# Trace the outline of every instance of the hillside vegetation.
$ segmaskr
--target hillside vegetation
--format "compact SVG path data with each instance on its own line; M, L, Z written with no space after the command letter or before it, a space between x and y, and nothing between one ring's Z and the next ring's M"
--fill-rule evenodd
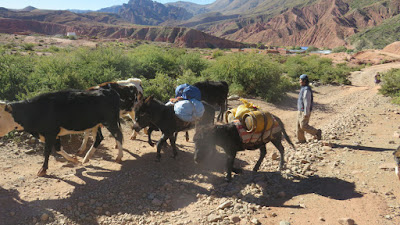
M382 75L382 86L379 90L380 93L386 96L390 96L395 104L399 104L400 106L400 69L393 69L388 72Z
M70 88L85 89L103 82L138 77L142 79L145 95L152 95L161 100L165 101L174 95L174 89L178 84L191 83L202 80L225 80L229 83L231 92L246 96L260 97L269 101L278 101L284 96L286 91L298 86L297 80L299 75L303 73L308 73L313 81L319 81L323 83L348 83L347 77L350 71L358 68L350 68L343 64L334 65L330 59L325 59L314 56L272 56L253 53L233 53L218 51L214 51L215 60L207 60L203 54L209 55L212 51L208 50L204 54L199 51L193 50L189 51L181 48L159 47L152 45L127 45L116 42L93 49L84 47L63 49L52 46L47 50L52 52L50 56L38 56L35 52L35 45L24 46L4 45L0 47L0 86L4 88L0 89L0 100L17 100L29 98L41 93ZM11 49L18 50L18 54L9 54Z
M350 37L351 44L358 50L365 49L373 49L375 48L382 49L389 44L400 40L400 14L392 18L385 20L381 25L365 30L354 35Z

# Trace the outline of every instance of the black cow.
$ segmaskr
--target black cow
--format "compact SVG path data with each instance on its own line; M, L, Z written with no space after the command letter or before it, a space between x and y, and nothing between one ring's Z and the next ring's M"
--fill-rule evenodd
M207 126L200 126L196 128L196 132L194 137L195 147L195 152L194 159L196 163L199 163L205 159L209 153L215 152L215 146L217 145L223 148L223 149L227 155L227 159L226 163L227 173L225 180L230 181L232 172L239 173L243 170L233 167L237 152L247 149L251 150L260 149L260 156L253 170L254 171L258 171L262 161L266 154L266 142L267 144L270 140L280 152L280 160L279 169L282 169L284 162L284 148L281 142L283 136L289 144L294 148L295 148L285 130L282 122L278 117L274 116L279 125L277 129L273 131L268 139L251 146L247 146L243 143L236 126L234 123L230 123L221 125Z
M203 102L204 107L205 111L200 121L196 122L186 122L178 118L175 113L172 105L168 106L150 96L151 97L146 98L144 102L140 107L136 114L136 125L134 125L134 129L139 130L144 127L148 127L148 126L160 129L162 133L162 137L160 139L157 143L157 153L156 160L160 161L161 156L160 152L162 147L166 142L169 138L173 151L173 157L175 158L177 154L176 141L176 137L174 134L181 131L186 131L195 127L196 124L214 124L215 111L213 107L205 102Z
M140 79L134 78L129 78L131 79L121 81L113 82L109 82L103 83L95 87L89 88L88 90L110 89L115 90L118 94L120 98L120 117L128 114L132 118L133 122L135 118L135 109L140 105L143 100L143 90L140 84ZM96 134L96 140L103 140L103 136L101 132L101 128L98 130L96 126L95 128L90 130L89 132L85 132L84 137L82 144L78 150L78 155L82 155L86 147L89 137L89 133ZM89 161L91 156L87 154L82 162L85 163ZM135 139L137 134L134 130L131 136L131 139ZM93 154L94 151L88 151Z
M224 81L201 81L203 82L198 82L194 84L201 92L201 99L206 102L212 105L221 107L220 108L220 112L217 118L217 121L222 121L224 112L227 110L227 99L229 91L229 87L227 83Z
M119 151L116 161L120 161L123 155L122 148L122 141L123 137L120 129L119 118L120 105L119 96L116 91L100 89L91 91L67 90L43 94L28 100L7 103L3 102L0 103L0 137L15 129L18 130L24 130L39 138L45 142L44 161L42 168L38 171L38 176L45 176L48 168L48 159L53 147L63 156L68 160L76 163L77 159L70 156L61 149L59 136L70 134L81 133L90 129L103 125L109 130L113 137L117 140ZM99 145L99 138L95 144Z

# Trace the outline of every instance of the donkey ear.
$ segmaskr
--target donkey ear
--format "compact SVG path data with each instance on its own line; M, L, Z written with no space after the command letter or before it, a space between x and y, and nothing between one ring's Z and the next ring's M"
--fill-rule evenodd
M5 111L9 113L12 113L12 106L11 106L8 104L6 104L5 107Z
M149 104L150 102L151 101L152 101L154 97L153 96L152 94L151 96L147 97L144 102L145 104Z

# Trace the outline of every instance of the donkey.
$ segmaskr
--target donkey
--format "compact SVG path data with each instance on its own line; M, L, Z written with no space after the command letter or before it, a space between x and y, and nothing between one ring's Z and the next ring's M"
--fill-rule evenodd
M277 116L273 116L278 125L275 128L270 130L270 134L267 139L265 139L260 142L251 145L243 143L242 138L235 123L231 123L220 125L196 127L196 132L194 136L195 150L194 159L196 163L200 163L211 153L215 150L216 145L222 147L227 155L227 159L226 163L227 173L225 179L227 182L231 181L231 173L233 172L237 174L242 172L242 169L238 168L234 168L233 164L238 151L260 149L260 156L256 164L253 169L254 172L258 171L262 161L266 154L266 143L271 141L280 153L280 160L279 169L282 170L284 163L284 148L282 144L282 136L294 149L295 147L286 132L282 122Z
M197 125L214 124L215 111L213 107L207 103L203 101L205 111L202 117L199 121L195 122L186 122L178 118L175 114L173 106L167 106L163 103L157 100L153 99L153 95L144 100L143 104L141 105L136 113L136 122L133 127L137 131L143 128L148 126L152 127L156 127L162 132L162 136L156 145L157 147L157 152L156 161L160 161L161 157L161 150L163 146L169 138L173 151L173 158L177 157L176 137L174 134L181 131L185 131L189 130L193 128Z

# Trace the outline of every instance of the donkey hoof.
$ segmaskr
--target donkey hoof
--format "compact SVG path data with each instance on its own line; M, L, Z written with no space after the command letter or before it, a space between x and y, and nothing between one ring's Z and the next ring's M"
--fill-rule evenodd
M115 162L121 164L122 163L122 159L120 157L118 160L118 158L114 161L117 161Z
M226 177L223 179L227 182L231 182L232 177L231 179L231 177Z
M243 170L239 168L233 168L232 171L233 172L237 174L239 174L243 172Z
M46 176L46 170L47 169L41 168L37 174L38 177L42 177Z
M154 147L154 143L150 142L149 141L149 145L152 147Z
M130 138L131 140L135 140L136 138L136 136L131 136Z

